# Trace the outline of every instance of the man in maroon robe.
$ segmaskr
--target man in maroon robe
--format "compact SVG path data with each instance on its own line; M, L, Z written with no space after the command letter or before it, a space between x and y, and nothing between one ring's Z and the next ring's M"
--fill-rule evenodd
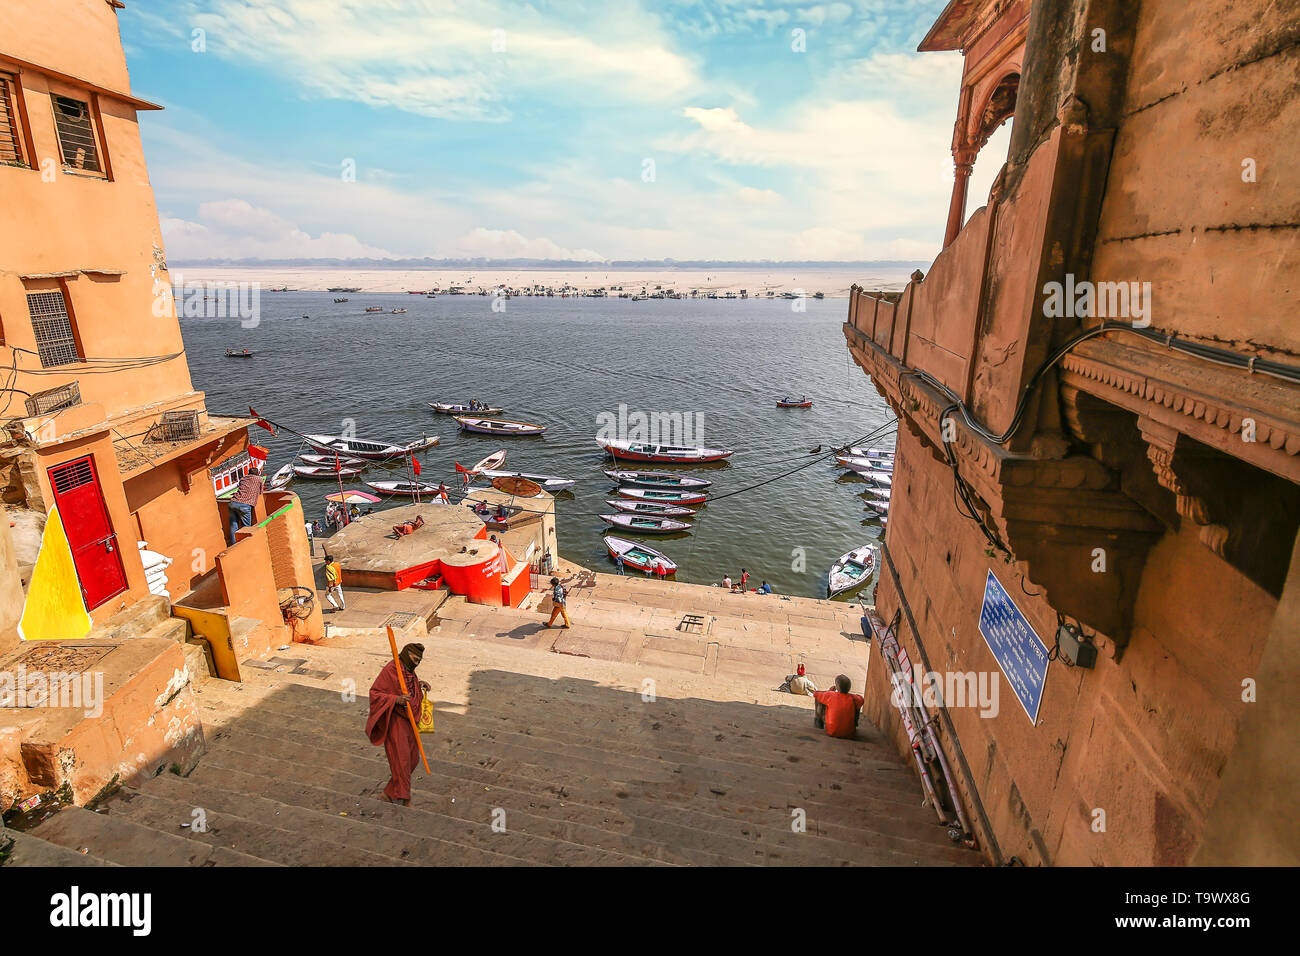
M405 704L410 701L411 711L418 721L424 693L430 685L417 679L415 671L422 659L424 649L422 644L408 644L399 652L407 693L403 695L395 663L391 661L380 671L369 692L370 713L366 728L371 744L384 746L392 777L384 789L382 799L388 802L409 806L411 793L410 785L412 773L419 760L419 743Z

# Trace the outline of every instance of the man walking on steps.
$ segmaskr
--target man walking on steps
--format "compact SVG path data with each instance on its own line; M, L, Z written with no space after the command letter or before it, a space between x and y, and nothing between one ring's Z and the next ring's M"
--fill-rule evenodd
M552 577L550 581L552 588L552 595L553 607L551 615L546 625L548 628L552 626L557 616L562 616L564 621L562 626L565 630L570 627L570 621L567 615L566 600L568 591L562 585L557 577Z
M326 593L327 599L335 611L347 610L341 585L341 567L327 551L324 556L325 564L324 568L327 588Z
M384 747L390 768L390 780L384 789L381 800L410 807L412 773L419 760L419 744L410 716L420 714L424 693L429 690L429 685L417 679L415 671L421 662L424 650L423 645L414 643L404 646L398 656L401 663L407 693L403 695L395 662L390 660L380 671L369 692L370 712L366 727L367 734L372 744ZM407 711L408 701L412 711Z

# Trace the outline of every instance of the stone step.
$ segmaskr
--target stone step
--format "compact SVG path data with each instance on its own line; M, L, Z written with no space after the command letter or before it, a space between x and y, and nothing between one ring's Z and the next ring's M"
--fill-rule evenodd
M76 806L65 808L44 821L31 832L44 840L80 853L84 850L94 857L126 866L238 866L259 865L255 857L220 846L210 846L151 827L142 825L111 813L91 811Z
M0 829L0 865L20 867L108 867L121 865L70 848L46 841L30 833L8 829Z
M488 818L476 821L458 819L424 809L417 830L392 825L401 817L386 810L404 810L364 794L318 793L333 802L314 807L278 800L277 794L293 792L279 780L244 777L256 789L240 791L226 772L214 770L189 778L156 779L141 788L144 793L177 801L180 805L203 806L212 814L238 813L246 820L252 812L261 820L274 811L280 823L299 837L309 833L326 844L364 848L391 859L422 865L571 865L575 866L628 865L638 860L612 851L519 832L493 833ZM382 778L369 781L372 791L378 794L387 778L386 762ZM350 812L363 803L368 811L365 818L353 818ZM346 797L340 811L338 797Z
M733 751L736 760L690 749L690 742L672 738L673 728L669 717L645 722L645 729L621 723L605 738L590 737L545 725L544 732L514 732L491 716L480 719L471 715L441 714L434 720L440 731L424 737L426 750L454 749L506 759L545 754L587 772L613 774L623 779L665 779L671 764L682 779L705 780L712 784L737 786L754 777L764 786L787 792L812 780L849 771L861 781L857 789L881 800L892 799L906 807L918 802L914 783L901 772L897 758L884 759L862 756L849 765L832 767L809 759L807 769L795 770L789 754L783 759L772 759L763 747ZM361 701L348 705L326 691L304 694L287 688L257 704L259 721L279 717L278 727L296 720L306 721L345 744L362 739L366 710ZM631 742L641 732L651 741L641 748ZM654 743L656 725L664 729L662 746ZM719 745L709 736L707 746L716 749ZM850 744L823 737L827 744ZM863 754L876 752L863 745ZM812 737L814 747L822 742Z
M752 808L743 809L721 827L717 818L701 813L682 815L671 806L657 810L646 798L612 787L599 805L585 803L600 787L560 798L552 791L538 787L538 782L486 771L471 779L444 772L442 763L431 762L435 775L427 777L418 769L412 781L419 808L436 807L440 812L486 821L497 806L505 809L511 830L564 833L568 839L614 848L672 862L709 865L747 863L817 865L857 862L872 854L875 862L912 862L933 857L969 864L976 861L945 841L929 846L916 841L834 826L810 810L811 827L822 827L835 843L790 831L788 809L769 813L766 824ZM241 737L221 741L205 758L206 766L194 774L211 773L222 782L246 772L252 786L266 786L266 780L318 783L320 788L354 792L376 788L375 774L386 776L386 762L287 740ZM277 800L289 799L277 791Z

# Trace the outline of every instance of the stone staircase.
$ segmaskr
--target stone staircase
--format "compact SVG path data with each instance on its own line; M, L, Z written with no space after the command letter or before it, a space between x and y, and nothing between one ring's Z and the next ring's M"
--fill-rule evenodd
M953 844L921 798L920 787L892 747L864 722L856 740L832 740L811 725L811 700L772 691L785 672L765 682L681 662L651 663L632 657L575 656L544 645L568 633L539 629L537 612L496 612L490 634L452 626L428 636L420 677L432 685L437 731L423 738L432 774L416 769L410 809L377 800L389 773L382 751L364 736L369 682L389 658L386 637L355 634L324 646L297 645L249 672L242 684L210 679L196 690L207 737L208 751L188 777L166 773L122 790L95 810L63 810L20 839L9 860L139 865L944 865L980 865L979 854ZM731 637L771 652L771 627ZM604 593L631 601L631 585ZM694 604L732 595L685 595ZM747 608L770 614L774 604Z

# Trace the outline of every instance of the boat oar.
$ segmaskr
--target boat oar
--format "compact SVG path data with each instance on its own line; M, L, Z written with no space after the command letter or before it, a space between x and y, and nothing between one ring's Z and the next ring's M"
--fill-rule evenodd
M397 647L391 624L387 629L387 634L401 690L403 695L408 695L402 664L399 659ZM418 729L418 724L414 715L409 697L405 702L405 707L412 730L415 735L420 755L427 775L431 774Z

